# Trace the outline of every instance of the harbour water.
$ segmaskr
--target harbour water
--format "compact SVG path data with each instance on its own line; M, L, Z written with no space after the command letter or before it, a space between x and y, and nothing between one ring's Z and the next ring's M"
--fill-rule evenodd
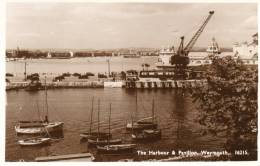
M98 73L98 72L103 73L108 72L108 64L107 60L109 59L110 65L110 70L116 72L126 71L131 69L140 70L142 69L142 63L147 63L151 65L151 68L154 68L158 58L159 57L152 57L131 58L115 57L93 57L83 58L61 59L30 59L15 61L11 61L6 63L6 71L10 73L17 74L23 74L24 70L24 62L27 61L27 73L44 73L51 74L49 73L57 74L55 73L61 74L66 72L75 73L73 72L83 73L87 72Z
M59 154L67 154L85 152L91 152L95 153L95 149L88 149L87 142L81 142L79 135L82 132L87 132L89 129L91 102L92 96L96 98L93 117L94 121L93 129L96 129L97 123L97 98L101 101L100 122L101 130L108 131L108 121L109 103L112 103L112 113L111 126L113 138L122 138L124 142L131 142L130 134L125 131L126 122L131 120L131 114L134 112L135 117L141 118L151 115L152 103L154 97L157 119L162 130L162 139L158 141L149 143L139 143L137 150L176 150L180 149L187 150L222 150L224 138L219 138L211 136L202 136L200 132L202 127L195 121L199 111L193 103L189 93L184 93L173 90L141 90L137 91L138 97L138 111L136 115L135 110L135 98L136 91L118 88L104 89L60 89L48 91L49 115L51 120L58 120L64 122L63 138L51 144L51 146L35 147L20 147L17 143L18 137L15 133L14 126L18 120L28 120L37 119L37 103L42 116L44 111L44 92L40 91L33 93L29 93L25 91L13 91L7 92L6 121L6 161L15 161L22 159L28 161L32 161L35 157ZM117 156L101 156L100 160L115 160L124 158L126 156L121 155ZM137 156L130 156L136 159L144 159L148 156ZM155 156L149 156L151 159Z
M24 71L24 62L27 61L27 70L28 74L33 73L61 74L66 72L75 73L73 72L83 73L87 72L98 73L103 73L108 72L108 59L110 64L110 71L119 72L133 69L136 70L142 70L142 63L146 63L150 65L149 69L153 69L156 68L156 62L158 62L158 56L145 56L138 58L126 58L122 57L93 57L83 58L61 59L30 59L6 62L6 72L15 74L16 75L23 75ZM205 52L191 52L190 55L192 57L204 57L208 54ZM220 55L232 55L232 52L224 52Z

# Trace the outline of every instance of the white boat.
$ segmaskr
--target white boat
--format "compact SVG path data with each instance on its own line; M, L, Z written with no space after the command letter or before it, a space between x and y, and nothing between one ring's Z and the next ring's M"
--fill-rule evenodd
M50 143L51 139L49 138L30 138L26 139L20 140L18 142L19 145L24 146L33 146L42 145Z
M15 126L15 130L17 134L43 134L47 132L49 132L49 133L62 130L63 126L64 123L62 122L50 122L46 123L48 122L43 123L40 125L39 126L35 125L31 125L25 126L20 122L19 124Z
M15 130L17 134L42 134L46 133L48 134L52 132L62 131L63 129L63 122L49 122L48 113L48 107L47 94L46 81L46 77L45 80L45 98L46 112L45 119L43 120L39 117L40 120L34 121L21 121L15 126ZM39 107L38 109L37 107L38 115L39 113ZM36 106L38 107L38 105Z
M97 148L98 152L103 153L118 153L127 152L131 152L135 149L136 145L137 144L120 144L118 145L111 145L101 146L97 146Z

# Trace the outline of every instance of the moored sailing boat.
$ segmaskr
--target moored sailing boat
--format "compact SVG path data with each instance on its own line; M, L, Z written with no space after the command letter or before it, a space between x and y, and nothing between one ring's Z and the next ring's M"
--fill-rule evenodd
M46 77L45 79L45 99L46 111L46 115L44 120L30 121L19 121L19 123L15 126L15 130L17 134L43 134L47 132L49 133L58 131L62 131L64 122L49 122L48 107L47 93L46 82Z
M88 139L88 145L107 145L111 143L112 144L117 144L122 142L122 140L120 139L110 139L110 137L106 138L100 138ZM109 119L109 135L111 135L110 129L111 113L111 104L110 104Z
M117 153L128 152L132 152L136 146L136 144L118 144L122 142L121 141L117 143L115 143L115 140L112 140L108 139L107 145L103 146L97 145L97 149L99 153ZM111 110L111 104L110 102L110 106L109 123L109 134L110 132L110 126Z
M144 129L146 130L137 131L133 132L131 136L133 140L139 141L146 140L156 140L161 138L161 130L159 129ZM155 118L154 113L154 100L153 98L152 109L152 123L155 123L154 116Z
M126 129L129 130L133 130L131 129L136 130L151 129L156 129L157 127L157 123L155 123L154 118L155 118L153 115L152 117L148 117L138 120L135 122L134 123L132 119L132 122L128 123L127 122ZM137 95L137 91L136 93L136 114L138 110Z
M111 138L112 135L110 133L102 132L99 131L99 121L100 115L99 117L100 111L100 100L98 100L98 130L97 132L93 132L92 129L92 121L93 113L94 107L93 109L94 101L94 96L92 99L92 100L91 116L90 117L90 125L89 132L85 132L80 134L80 137L83 139L92 139L103 138L107 139L109 137Z

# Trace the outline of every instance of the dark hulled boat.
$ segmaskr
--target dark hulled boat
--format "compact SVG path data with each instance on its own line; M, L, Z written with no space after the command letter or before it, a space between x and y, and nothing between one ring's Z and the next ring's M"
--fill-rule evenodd
M97 146L98 153L122 153L129 152L129 153L133 152L134 148L135 150L136 144L120 144L118 145L111 145L101 146Z
M109 133L105 132L100 132L99 129L99 121L100 105L100 100L98 100L98 126L97 130L98 130L97 132L93 132L92 129L92 122L93 112L94 96L92 99L92 100L91 116L90 117L90 125L89 132L84 132L80 134L81 139L86 139L84 140L92 139L90 140L101 139L107 139L112 137L113 136Z

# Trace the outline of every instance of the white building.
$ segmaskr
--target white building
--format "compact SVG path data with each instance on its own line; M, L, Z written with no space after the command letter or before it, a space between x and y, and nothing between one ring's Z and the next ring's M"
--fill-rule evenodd
M239 43L235 43L233 47L233 51L234 55L235 58L239 58L246 64L255 65L253 64L258 64L258 33L257 33L252 36L253 38L253 39L252 43L248 44L247 42Z

